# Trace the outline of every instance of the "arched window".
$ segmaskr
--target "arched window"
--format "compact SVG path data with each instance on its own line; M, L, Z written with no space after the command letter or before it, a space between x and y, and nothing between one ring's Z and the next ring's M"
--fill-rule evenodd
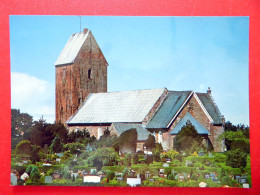
M91 74L92 70L90 68L88 71L88 79L91 79Z

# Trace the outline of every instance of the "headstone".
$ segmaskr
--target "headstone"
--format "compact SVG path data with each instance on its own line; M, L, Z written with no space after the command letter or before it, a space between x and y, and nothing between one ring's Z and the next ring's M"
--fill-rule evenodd
M131 186L131 187L135 187L136 186L141 185L141 179L139 178L127 178L127 184Z
M177 180L179 176L180 175L175 175L175 180Z
M147 178L151 177L150 176L150 172L148 171L146 171L145 176Z
M249 184L245 183L243 184L243 188L249 188Z
M169 164L168 163L164 163L163 166L164 167L169 167Z
M52 183L52 177L50 176L45 176L45 183Z
M151 178L150 180L149 178L149 181L153 181L155 180Z
M164 169L160 169L160 173L164 173Z
M207 174L206 174L205 177L205 179L207 179L211 176Z
M59 158L57 158L56 161L59 162L62 160Z
M90 174L94 174L98 171L95 169L91 169L90 172Z
M56 156L57 154L60 158L65 155L63 153L63 152L59 153L56 153Z
M87 175L89 176L84 176L83 179L84 183L100 183L101 177L99 176L91 175Z
M117 181L122 181L124 179L121 177L117 177Z
M29 162L26 160L23 161L24 165L25 164Z
M180 175L179 178L180 181L184 181L184 179L185 179L183 175Z
M11 185L17 185L17 176L15 174L11 173Z
M239 179L238 177L238 182L242 184L247 183L247 179L244 177L240 177Z
M199 185L199 187L206 187L207 185L208 184L204 182L200 182Z
M234 179L238 181L238 179L242 176L240 175L234 175Z
M188 160L186 160L185 164L187 168L189 165L192 165L192 161Z
M137 174L137 178L140 178L140 174Z
M213 157L213 156L211 152L209 152L208 155L208 157Z

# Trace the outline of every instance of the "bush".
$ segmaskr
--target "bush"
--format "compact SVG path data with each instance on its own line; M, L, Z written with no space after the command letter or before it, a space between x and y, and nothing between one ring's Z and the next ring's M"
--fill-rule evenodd
M148 139L145 141L144 146L148 149L152 149L156 147L155 142L155 137L153 135L149 134Z
M136 152L133 156L133 162L134 164L138 164L138 154Z
M131 166L131 156L132 155L129 154L125 155L124 160L124 165L127 166Z
M15 150L16 154L25 154L30 155L32 150L32 147L30 141L26 140L24 140L20 141L16 146L16 149Z
M26 172L30 175L29 179L33 182L39 182L40 178L40 175L38 167L35 165L29 165L26 170Z
M147 155L146 162L146 164L150 165L148 164L153 163L153 155Z
M111 179L112 181L115 176L115 173L112 171L108 171L106 174L106 175L108 182L108 184Z
M170 174L168 177L169 180L175 180L174 174Z
M167 176L168 179L168 177L171 173L172 172L172 168L170 167L165 167L164 172Z

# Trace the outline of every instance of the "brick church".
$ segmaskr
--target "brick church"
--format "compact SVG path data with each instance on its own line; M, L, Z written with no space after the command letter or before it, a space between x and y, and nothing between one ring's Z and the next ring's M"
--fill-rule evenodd
M150 134L155 136L156 142L161 143L165 150L172 149L174 138L186 123L191 123L196 129L199 134L203 136L203 141L205 145L211 144L216 152L224 152L224 142L217 138L224 130L224 123L225 121L212 97L210 87L205 94L192 91L173 91L166 88L128 91L111 92L107 92L107 70L108 64L91 31L85 28L82 32L72 34L64 48L55 62L56 74L56 120L66 124L69 131L86 129L98 139L103 135L105 129L109 129L111 135L118 135L132 128L136 128L138 135L137 146L137 150L143 150L143 144Z

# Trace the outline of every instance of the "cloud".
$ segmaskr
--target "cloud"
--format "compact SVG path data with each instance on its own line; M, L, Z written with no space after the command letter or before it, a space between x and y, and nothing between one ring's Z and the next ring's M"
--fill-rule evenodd
M24 73L15 72L11 72L11 107L14 108L19 109L23 112L27 113L33 116L34 120L38 120L41 116L49 122L53 122L55 114L55 106L54 85L49 82L40 79L34 76L29 75Z

